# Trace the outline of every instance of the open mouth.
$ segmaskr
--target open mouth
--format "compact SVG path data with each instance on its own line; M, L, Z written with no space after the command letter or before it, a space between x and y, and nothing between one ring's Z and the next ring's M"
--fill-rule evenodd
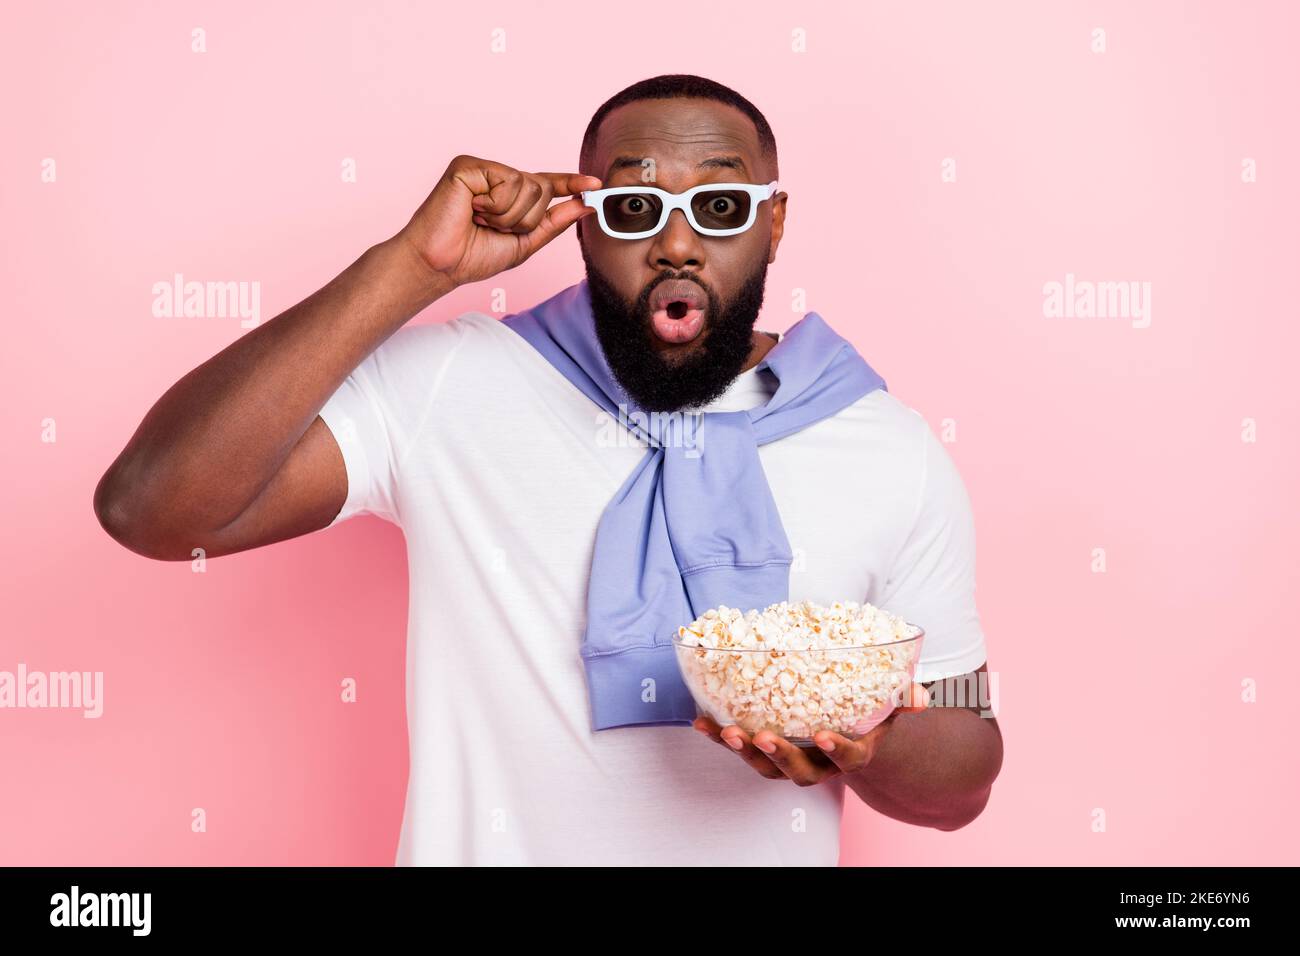
M695 340L702 332L707 306L707 298L697 284L688 280L675 280L662 283L654 291L650 300L652 316L652 328L656 337L668 344L683 344Z
M698 337L703 327L705 310L701 308L694 308L688 303L678 299L653 312L653 328L657 337L668 344L681 344L689 342Z

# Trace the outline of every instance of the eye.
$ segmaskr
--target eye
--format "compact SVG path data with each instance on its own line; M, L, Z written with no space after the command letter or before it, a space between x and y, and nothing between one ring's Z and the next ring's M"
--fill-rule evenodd
M736 203L731 197L723 195L709 197L705 207L705 211L716 216L728 216L735 212L738 208Z
M632 216L645 214L650 211L650 205L642 195L633 194L623 197L618 204L618 211L623 214Z

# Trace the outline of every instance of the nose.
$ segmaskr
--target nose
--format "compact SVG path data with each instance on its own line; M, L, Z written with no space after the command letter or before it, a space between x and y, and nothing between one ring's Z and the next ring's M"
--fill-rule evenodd
M698 269L704 266L704 249L700 235L691 227L682 209L673 209L662 230L652 238L648 253L649 264L655 268L668 267L678 269L690 266Z

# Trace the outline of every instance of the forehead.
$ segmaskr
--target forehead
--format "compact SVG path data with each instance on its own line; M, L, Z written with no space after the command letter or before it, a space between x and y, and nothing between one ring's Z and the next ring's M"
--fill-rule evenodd
M760 182L765 174L757 132L753 123L740 109L715 101L691 98L639 100L613 109L600 124L592 155L592 173L609 185L640 182L644 159L654 160L655 180L668 187L703 180L735 179Z

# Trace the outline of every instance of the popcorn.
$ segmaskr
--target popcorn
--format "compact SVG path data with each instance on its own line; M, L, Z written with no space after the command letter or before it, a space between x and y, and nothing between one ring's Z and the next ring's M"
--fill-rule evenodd
M911 682L920 649L922 629L867 603L835 602L827 608L808 601L796 603L785 602L746 612L724 606L709 610L678 631L677 656L682 675L700 707L723 726L734 723L751 735L765 728L796 742L805 742L823 728L850 737L861 736L890 715L899 689Z

